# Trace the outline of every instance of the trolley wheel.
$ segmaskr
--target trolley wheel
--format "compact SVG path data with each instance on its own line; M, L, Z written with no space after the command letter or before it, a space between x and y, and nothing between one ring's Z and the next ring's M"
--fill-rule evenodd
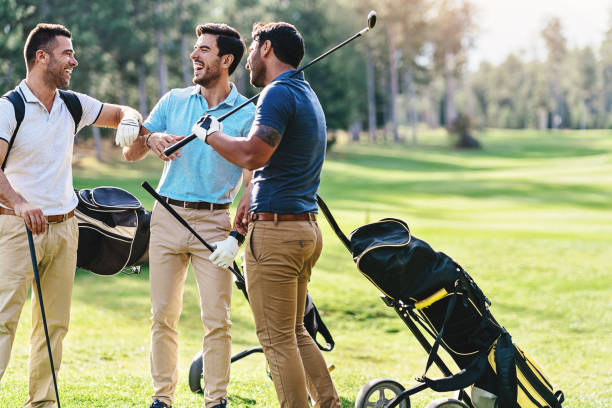
M203 361L202 352L198 352L194 357L191 364L189 372L189 386L192 392L197 393L203 393L201 382L203 374Z
M384 407L399 394L404 391L404 387L397 381L389 379L374 379L365 384L360 390L356 398L355 404L355 408L382 408ZM407 398L398 405L399 408L410 408L410 403Z
M439 398L429 403L426 408L470 408L465 403L457 399L451 398Z

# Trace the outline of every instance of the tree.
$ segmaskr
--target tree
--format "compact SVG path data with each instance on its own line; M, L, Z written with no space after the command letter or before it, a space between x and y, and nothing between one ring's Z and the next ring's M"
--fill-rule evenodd
M562 32L562 25L559 17L551 17L548 21L541 33L546 45L548 52L546 70L548 77L554 109L553 111L552 126L555 130L565 123L562 112L564 103L561 85L561 76L562 66L567 53L566 40Z
M436 71L444 78L444 124L448 129L457 117L457 111L455 103L455 95L458 78L467 59L466 52L472 45L476 27L474 20L474 9L470 2L458 2L451 0L442 0L437 15L433 20L431 37L434 48L433 57Z

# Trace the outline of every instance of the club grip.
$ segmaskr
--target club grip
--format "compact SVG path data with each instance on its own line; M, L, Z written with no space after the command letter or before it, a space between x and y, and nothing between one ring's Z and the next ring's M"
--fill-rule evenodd
M197 137L195 134L191 134L182 140L169 147L169 148L164 151L165 156L170 156L174 153L179 149Z

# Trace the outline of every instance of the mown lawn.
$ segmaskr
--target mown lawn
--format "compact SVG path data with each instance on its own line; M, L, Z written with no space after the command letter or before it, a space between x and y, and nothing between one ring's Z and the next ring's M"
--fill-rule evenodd
M471 153L449 149L446 137L438 133L424 134L417 145L335 145L326 160L320 192L346 233L364 223L392 216L407 221L414 235L453 257L470 273L492 301L493 315L512 333L514 341L538 361L554 384L566 393L566 407L605 408L612 406L612 276L608 269L612 261L612 131L542 133L534 131L490 131L480 135L485 149ZM148 275L145 267L139 276L100 277L79 270L74 289L71 329L67 337L59 381L62 407L147 407L151 390L148 364L149 322ZM380 301L378 291L356 270L350 256L324 220L320 221L326 243L309 289L336 342L336 348L324 357L336 367L332 374L344 407L352 407L361 385L376 377L390 377L410 387L422 372L427 356L397 316ZM154 202L140 186L142 179L155 184L161 172L161 163L153 157L134 165L113 160L101 165L86 157L75 168L75 187L118 185L136 194L149 210ZM187 374L193 356L200 347L202 335L196 286L190 274L186 287L180 329L180 375L175 407L200 407L203 398L188 391ZM273 385L266 375L264 357L258 353L233 364L229 395L231 407L277 407ZM26 371L31 310L28 303L24 309L9 368L0 385L0 407L19 407L27 397ZM234 291L233 315L233 347L235 352L257 345L250 310L240 291ZM426 391L413 399L413 407L423 407L438 395Z

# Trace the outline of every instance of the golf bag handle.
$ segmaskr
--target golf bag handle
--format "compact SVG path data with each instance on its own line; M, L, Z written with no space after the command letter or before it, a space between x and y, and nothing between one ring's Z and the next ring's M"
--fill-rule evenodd
M341 230L326 204L322 198L317 194L317 201L320 208L328 222L338 237L348 250L351 252L351 245L349 240L345 234Z
M215 248L209 244L188 224L186 220L179 215L150 185L147 181L142 181L141 186L150 194L178 221L200 241L209 251L214 252ZM248 301L248 296L243 275L238 271L238 267L234 260L233 266L227 268L233 273L237 280L236 285L242 291Z

